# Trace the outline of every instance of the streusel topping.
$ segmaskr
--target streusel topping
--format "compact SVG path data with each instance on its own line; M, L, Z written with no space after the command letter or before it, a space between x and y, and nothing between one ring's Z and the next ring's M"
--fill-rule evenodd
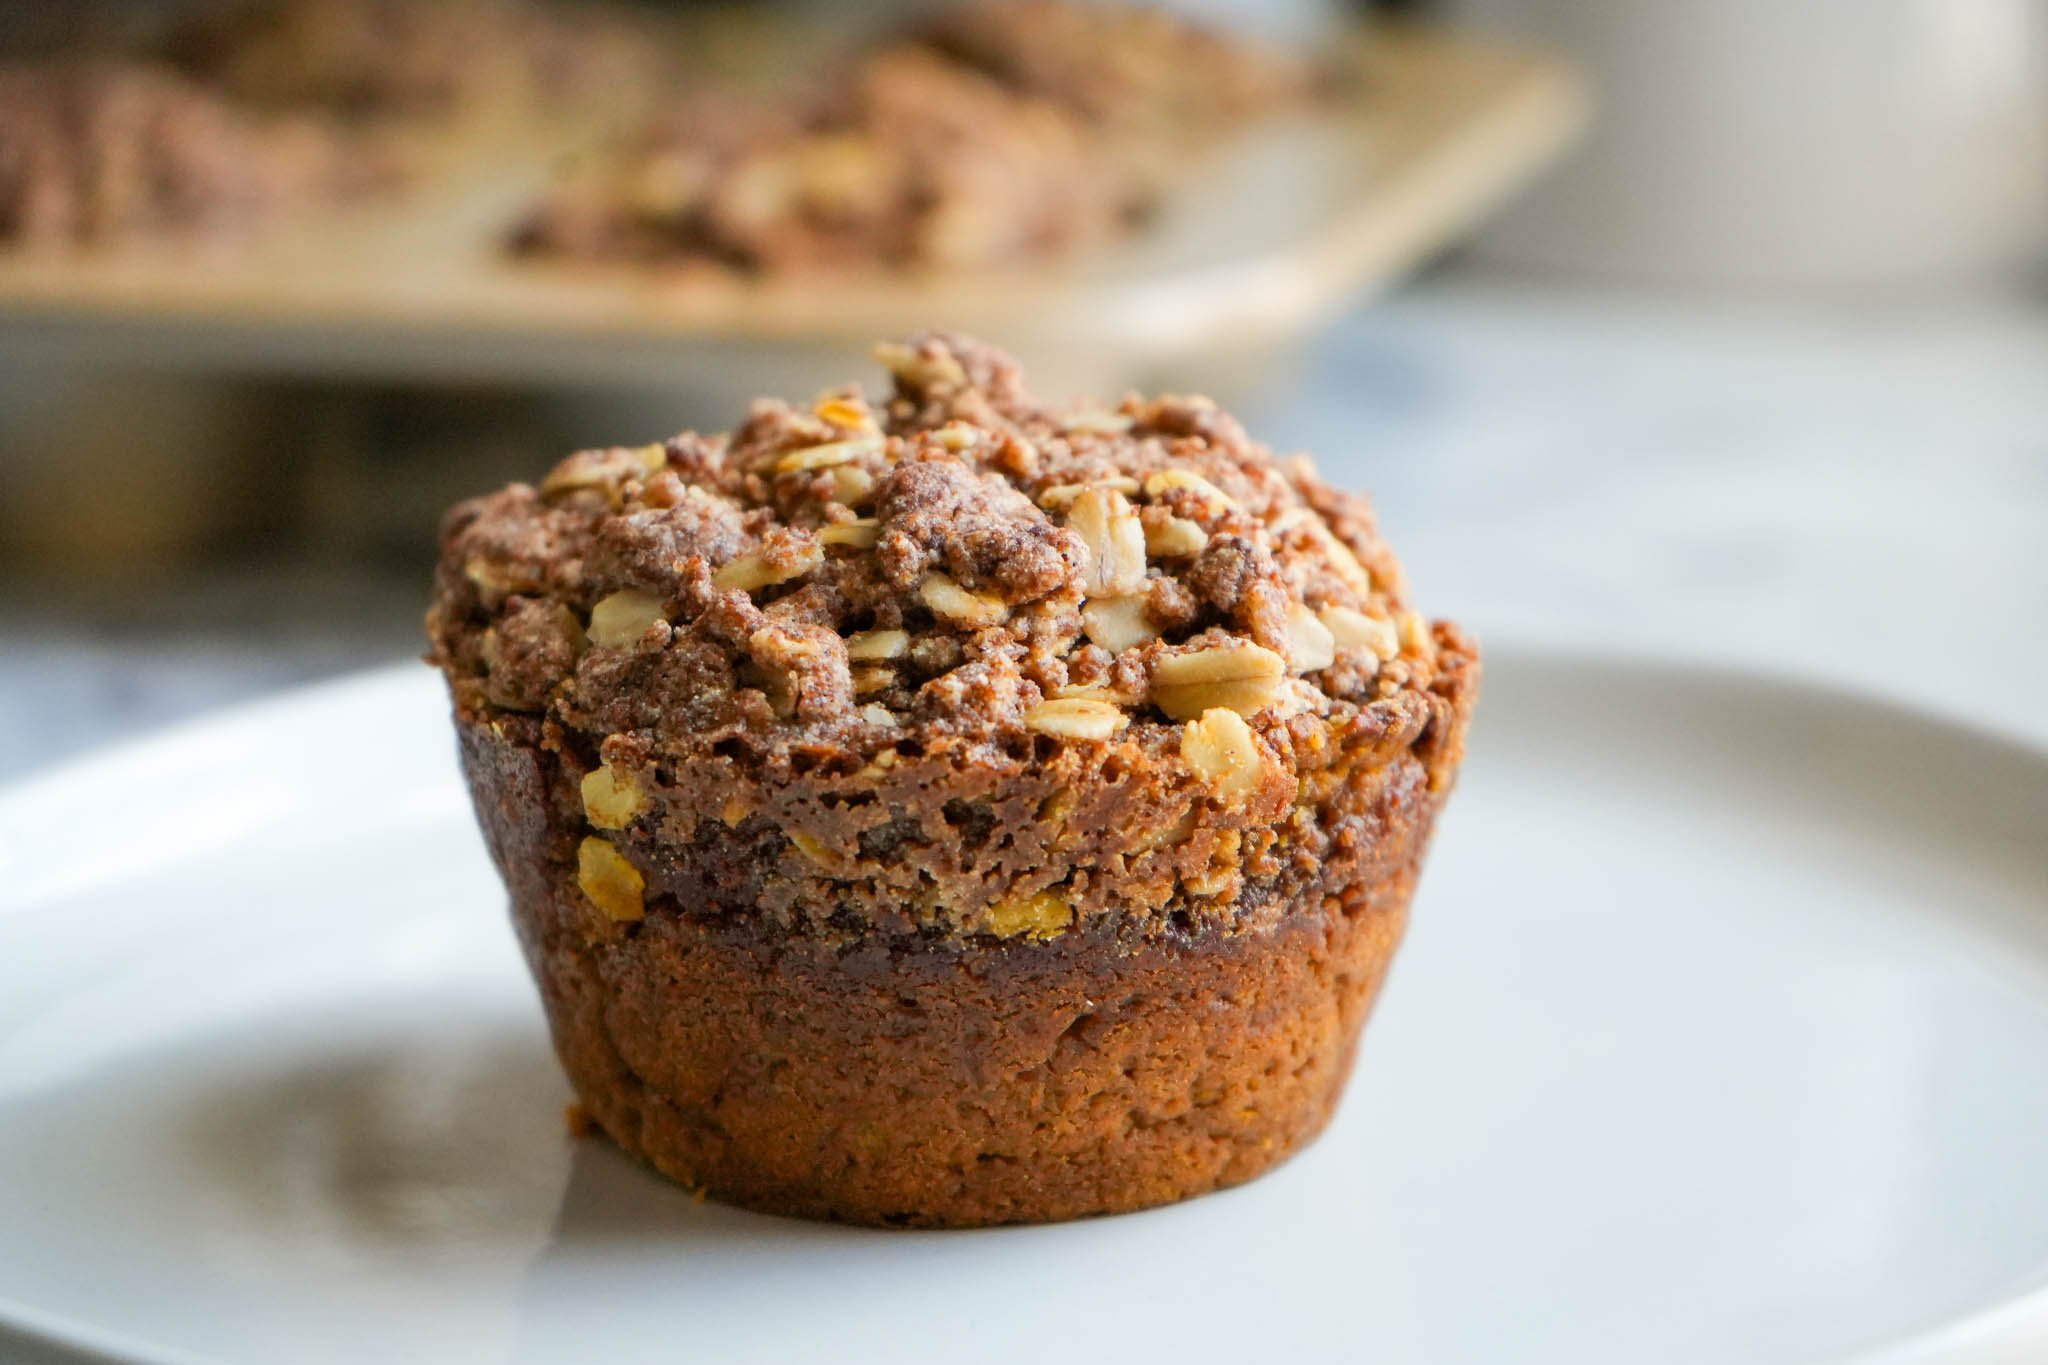
M1058 409L1033 400L1007 356L965 338L930 334L877 349L894 385L878 402L849 385L804 406L763 400L730 436L681 435L657 445L584 451L559 464L537 487L518 485L458 507L448 520L435 639L454 676L488 706L519 712L557 706L565 720L595 731L645 730L686 748L741 734L833 743L912 727L969 737L1025 732L1087 743L1133 726L1175 726L1220 708L1243 718L1327 713L1428 687L1435 650L1363 500L1325 485L1306 458L1277 459L1217 405L1198 397L1126 398L1113 409Z

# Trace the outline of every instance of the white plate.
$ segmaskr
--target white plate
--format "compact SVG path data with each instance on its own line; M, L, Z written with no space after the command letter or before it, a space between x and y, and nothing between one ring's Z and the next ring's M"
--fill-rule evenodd
M972 1361L1089 1359L1627 1362L2048 1359L2048 757L1843 695L1635 663L1506 655L1493 661L1468 769L1341 1119L1309 1153L1252 1186L1170 1209L1080 1225L954 1234L893 1234L813 1226L698 1205L601 1144L564 1138L559 1078L454 771L438 681L423 669L380 674L260 706L75 766L0 796L0 1314L2 1354L43 1340L148 1361Z

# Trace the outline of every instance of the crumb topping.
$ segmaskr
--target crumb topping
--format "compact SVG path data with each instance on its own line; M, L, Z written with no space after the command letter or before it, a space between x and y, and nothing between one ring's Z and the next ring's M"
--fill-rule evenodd
M454 695L473 772L531 763L573 844L555 850L593 907L592 934L632 933L643 913L730 916L826 939L942 932L1034 940L1107 923L1143 936L1256 927L1409 856L1387 830L1421 828L1455 772L1477 676L1476 652L1456 627L1419 618L1364 501L1325 485L1306 459L1278 459L1207 399L1129 396L1112 409L1055 407L1035 401L1007 356L967 339L935 332L877 349L892 386L876 399L849 385L802 405L763 400L731 434L577 453L542 479L461 504L447 518L429 633Z
M440 655L493 707L536 712L552 704L595 731L646 730L681 748L738 733L833 741L906 725L984 738L1025 731L1062 736L1177 722L1219 705L1243 717L1326 714L1429 685L1435 654L1363 500L1325 485L1305 459L1277 460L1221 409L1202 397L1128 397L1112 411L1055 409L1033 401L1007 357L967 339L935 334L878 349L893 389L873 403L856 386L830 390L805 407L764 400L729 437L680 436L658 445L579 452L534 487L519 485L461 506L448 518L436 627Z

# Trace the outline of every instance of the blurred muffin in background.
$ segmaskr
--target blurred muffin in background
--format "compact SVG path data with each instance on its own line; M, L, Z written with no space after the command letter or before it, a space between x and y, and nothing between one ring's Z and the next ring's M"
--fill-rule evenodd
M1222 33L1160 9L1140 5L1078 3L1074 0L974 0L937 10L917 33L921 40L958 61L992 75L1010 88L1056 102L1112 134L1180 139L1205 137L1309 96L1320 80L1311 62Z
M795 105L741 105L732 99L699 94L619 147L566 175L522 229L518 244L532 251L578 257L646 260L695 257L766 273L850 266L983 266L1052 252L1111 234L1144 208L1146 195L1114 174L1066 112L916 47L897 47L870 54L812 98Z
M202 7L173 27L166 49L178 66L240 99L277 108L313 108L368 118L451 118L490 110L565 109L587 105L632 103L645 96L659 77L662 54L623 10L599 5L549 5L526 0L236 0Z
M701 90L629 139L565 173L514 235L515 246L531 254L600 260L704 262L766 274L866 266L892 269L985 267L1051 256L1116 235L1142 219L1166 191L1186 147L1305 96L1315 85L1309 64L1245 45L1172 15L1139 6L1048 0L992 0L923 19L904 36L823 73L818 93L743 107L731 96Z
M250 114L170 70L139 61L95 60L0 66L0 241L28 246L110 243L148 237L223 240L238 239L286 214L340 205L387 186L394 175L391 165L360 139L310 120Z

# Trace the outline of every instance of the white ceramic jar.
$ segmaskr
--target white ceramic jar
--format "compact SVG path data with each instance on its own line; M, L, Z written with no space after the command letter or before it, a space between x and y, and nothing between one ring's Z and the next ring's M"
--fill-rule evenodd
M2004 274L2041 259L2048 239L2048 0L1444 0L1448 17L1473 28L1550 44L1581 62L1594 86L1596 120L1581 150L1480 237L1480 250L1497 259L1607 276L1740 285L1845 286L1956 282Z

